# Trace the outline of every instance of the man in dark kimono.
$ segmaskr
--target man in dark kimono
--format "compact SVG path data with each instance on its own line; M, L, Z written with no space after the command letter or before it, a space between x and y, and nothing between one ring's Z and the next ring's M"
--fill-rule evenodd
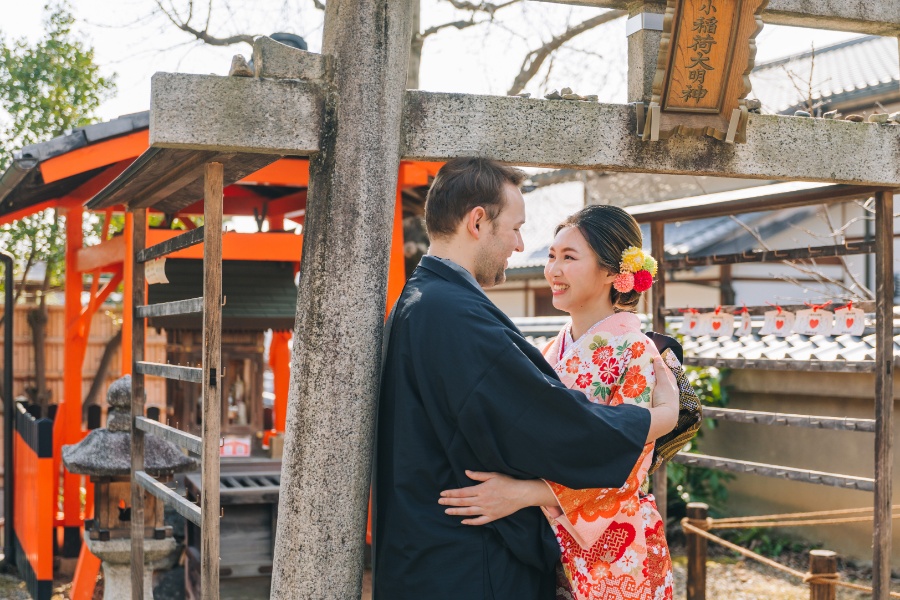
M446 514L438 501L441 491L472 485L464 471L500 472L523 479L547 479L574 489L622 486L646 443L673 428L678 407L607 406L590 403L581 392L565 389L538 350L529 344L507 316L490 301L481 289L503 282L508 256L524 249L519 231L524 221L524 201L518 188L524 173L485 159L454 159L440 169L426 200L426 223L432 243L395 306L389 327L378 417L374 482L373 539L374 600L500 599L519 600L553 600L558 543L539 507L524 509L482 527L469 526Z

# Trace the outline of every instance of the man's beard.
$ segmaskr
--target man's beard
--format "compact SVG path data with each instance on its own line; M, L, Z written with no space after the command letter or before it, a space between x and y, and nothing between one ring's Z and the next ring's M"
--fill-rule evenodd
M506 279L505 267L506 259L502 257L497 246L492 246L485 249L476 256L474 266L474 271L473 275L478 283L484 288L489 288L503 283Z

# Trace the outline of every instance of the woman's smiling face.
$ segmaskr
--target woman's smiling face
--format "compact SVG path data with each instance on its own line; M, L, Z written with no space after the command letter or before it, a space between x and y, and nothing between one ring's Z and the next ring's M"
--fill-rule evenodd
M597 256L577 227L564 227L556 236L550 248L548 261L544 271L545 277L551 287L554 307L568 313L595 307L601 303L610 303L610 290L616 276L600 265Z

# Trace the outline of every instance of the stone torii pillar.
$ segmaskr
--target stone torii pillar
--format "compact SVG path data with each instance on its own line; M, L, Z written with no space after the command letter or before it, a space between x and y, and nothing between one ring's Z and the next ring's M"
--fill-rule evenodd
M311 157L309 205L304 228L303 257L292 357L292 378L287 418L271 596L275 599L324 598L347 599L361 597L365 529L388 270L400 153L401 122L412 28L412 0L328 0L322 49L327 65L323 88L325 109L319 151Z

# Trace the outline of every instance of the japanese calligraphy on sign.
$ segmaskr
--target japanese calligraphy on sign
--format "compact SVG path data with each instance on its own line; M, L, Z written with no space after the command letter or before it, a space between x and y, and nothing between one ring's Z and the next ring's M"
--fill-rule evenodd
M653 101L644 139L651 139L651 130L658 134L658 139L665 139L675 133L690 135L709 135L721 140L744 142L745 109L739 113L750 90L749 73L752 69L755 56L755 38L762 26L760 15L768 0L668 0L657 71L653 89Z

